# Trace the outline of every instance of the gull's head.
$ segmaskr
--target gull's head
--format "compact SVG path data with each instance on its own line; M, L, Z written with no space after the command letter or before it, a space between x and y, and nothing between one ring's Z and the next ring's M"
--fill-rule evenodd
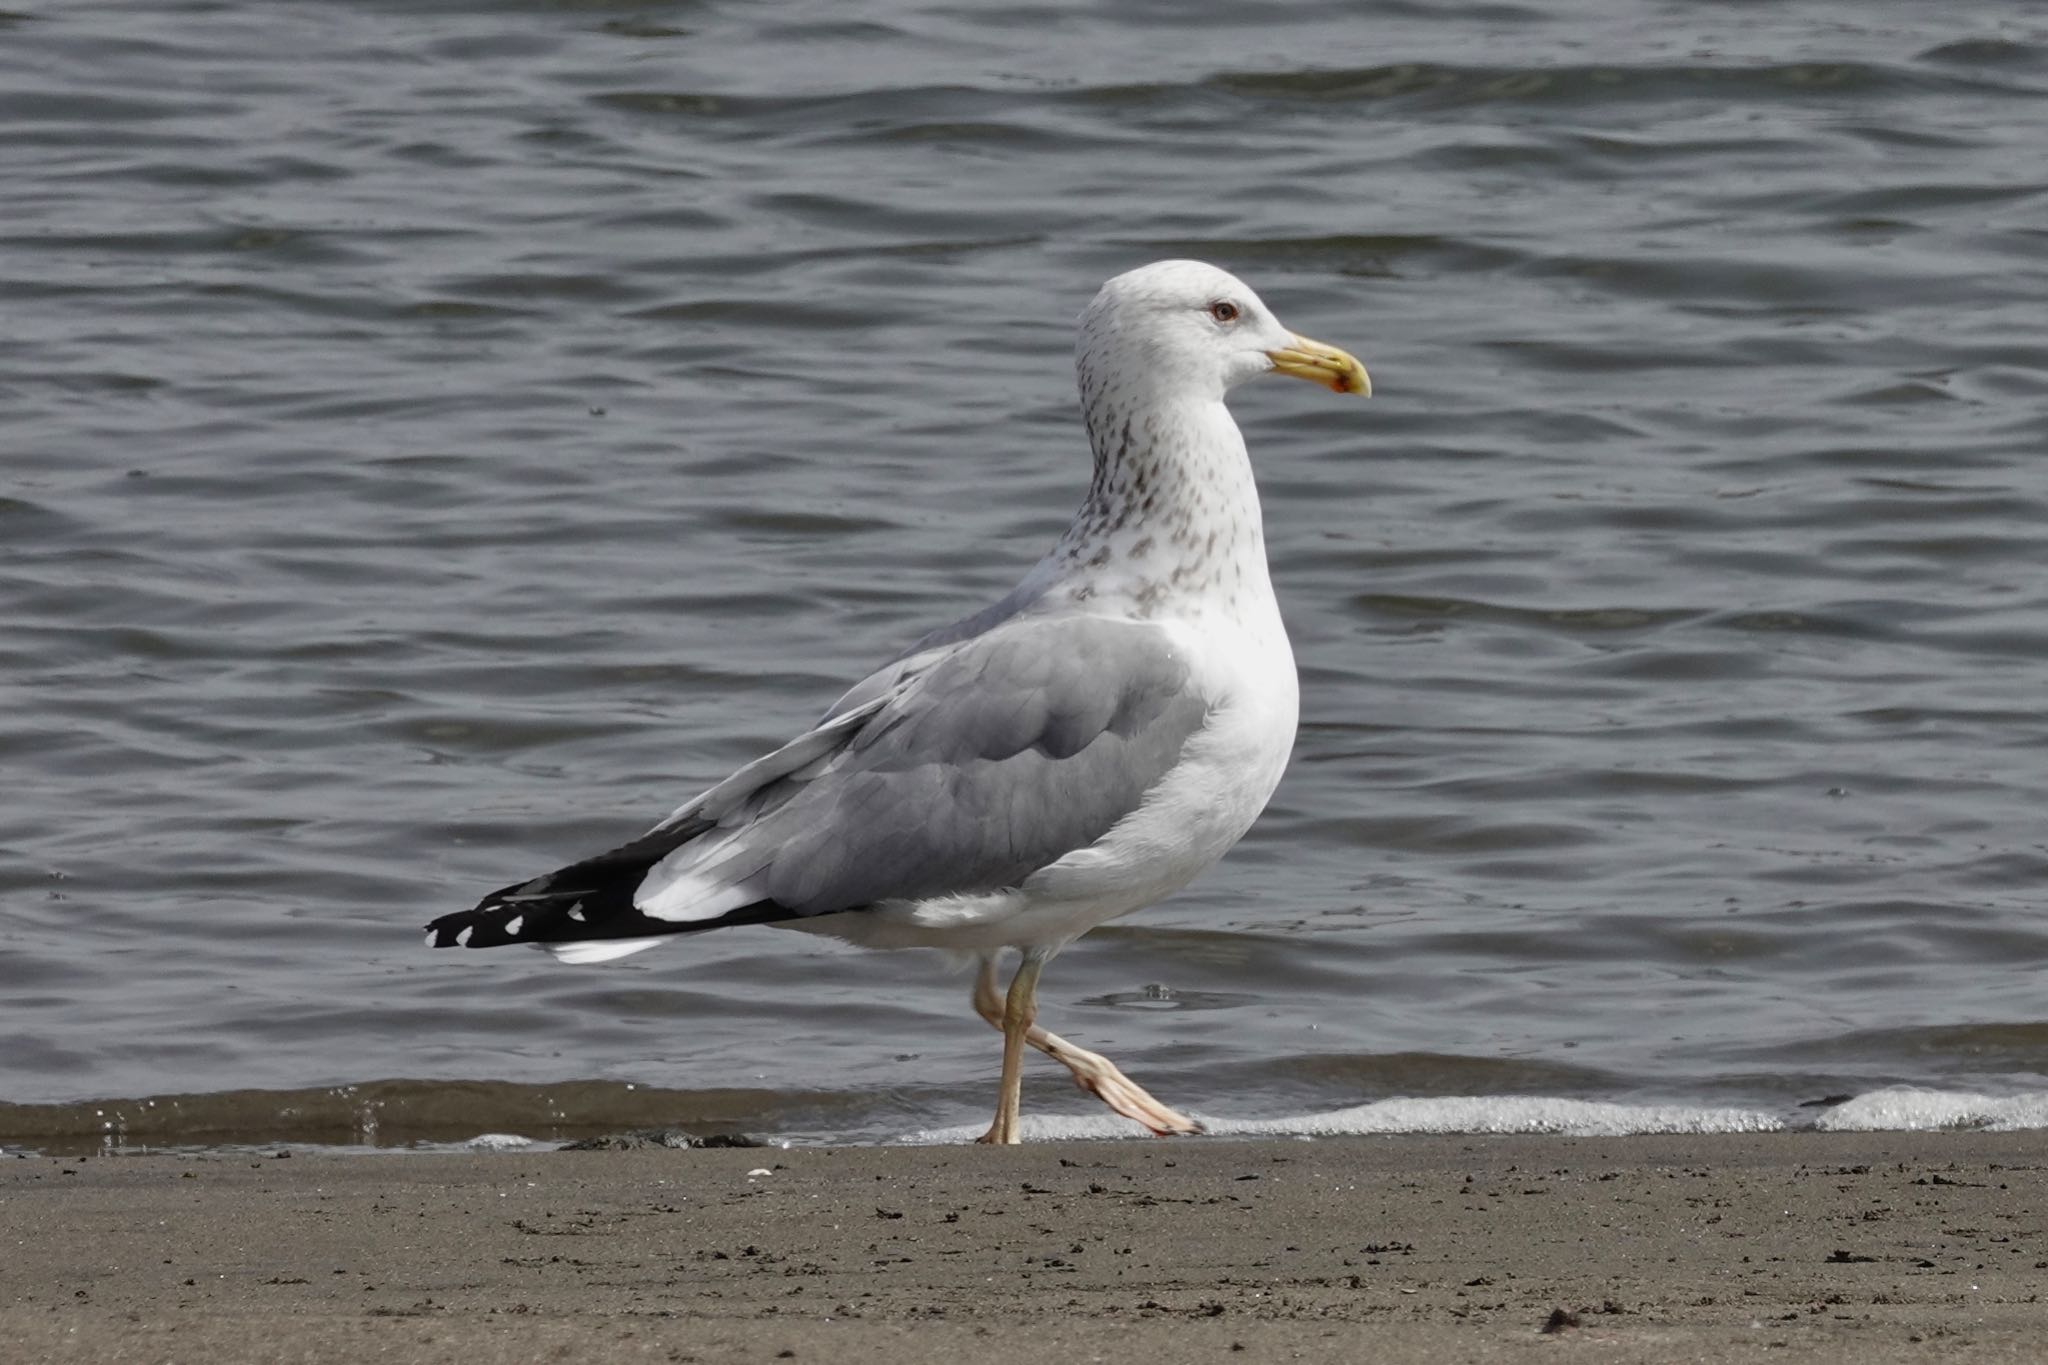
M1297 335L1282 325L1249 287L1228 272L1199 261L1167 260L1137 268L1107 281L1082 315L1076 354L1081 386L1090 397L1118 389L1216 399L1239 383L1270 371L1312 380L1336 391L1370 395L1370 381L1361 362L1343 350Z

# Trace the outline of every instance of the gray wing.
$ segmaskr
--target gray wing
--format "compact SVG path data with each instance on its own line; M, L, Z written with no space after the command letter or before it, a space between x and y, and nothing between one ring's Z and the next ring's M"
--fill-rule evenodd
M840 911L883 900L979 893L1014 886L1030 873L1096 841L1129 812L1175 763L1208 712L1168 634L1155 626L1099 619L1025 617L889 665L879 696L865 683L812 735L800 767L783 762L767 783L720 787L684 811L713 819L719 828L682 846L651 871L637 899L645 913L666 920L717 918L727 906L768 900L800 916Z

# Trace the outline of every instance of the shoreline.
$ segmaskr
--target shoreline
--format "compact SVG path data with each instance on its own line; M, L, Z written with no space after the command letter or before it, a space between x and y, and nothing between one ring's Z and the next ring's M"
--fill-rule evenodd
M872 1100L872 1091L792 1095L765 1089L670 1090L617 1080L534 1083L384 1079L326 1085L60 1101L0 1101L0 1159L20 1154L72 1156L229 1152L308 1146L354 1153L424 1150L439 1153L479 1151L480 1135L547 1146L612 1138L623 1132L675 1131L708 1141L808 1147L957 1145L986 1128L986 1108L930 1101L901 1106L887 1124L848 1106ZM1809 1100L1704 1098L1616 1099L1537 1092L1395 1094L1318 1106L1265 1106L1278 1113L1222 1114L1190 1107L1212 1137L1231 1140L1528 1133L1563 1137L1784 1132L1943 1132L2048 1130L2048 1090L1997 1093L1899 1084ZM1026 1143L1145 1140L1136 1127L1083 1100L1066 1110L1036 1107L1022 1119Z
M1474 1360L1595 1342L1612 1358L1911 1360L1968 1348L1984 1359L2038 1355L2048 1274L2048 1173L2036 1134L1795 1133L1577 1138L1523 1136L1047 1143L1015 1148L775 1148L441 1154L221 1153L0 1159L0 1236L7 1250L0 1332L18 1361L530 1360L552 1357L645 1360L1085 1360L1136 1350L1196 1358Z

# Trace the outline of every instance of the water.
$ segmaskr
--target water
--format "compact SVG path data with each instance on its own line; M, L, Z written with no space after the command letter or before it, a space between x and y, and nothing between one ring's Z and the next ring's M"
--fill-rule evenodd
M2015 1104L2048 1085L2043 923L2048 391L2048 26L2027 6L1500 5L1000 7L551 3L143 4L36 3L0 22L0 773L0 1141L407 1141L499 1130L553 1137L637 1122L868 1141L984 1121L998 1053L956 977L922 954L868 955L768 929L724 932L605 968L562 969L535 953L426 953L416 927L486 890L618 840L795 729L900 643L1001 593L1064 524L1086 481L1068 365L1071 320L1103 277L1160 255L1199 255L1241 272L1294 327L1359 352L1380 392L1364 405L1275 381L1235 405L1261 465L1275 569L1303 670L1304 723L1292 771L1254 835L1194 890L1084 940L1047 975L1047 1020L1192 1110L1243 1125L1409 1097L1705 1109L1811 1124L1809 1101L1917 1087ZM1089 1102L1037 1064L1026 1106L1052 1123L1094 1119Z

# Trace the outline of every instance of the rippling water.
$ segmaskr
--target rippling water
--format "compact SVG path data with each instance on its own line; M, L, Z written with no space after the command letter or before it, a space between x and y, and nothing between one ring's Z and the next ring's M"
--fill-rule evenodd
M1071 320L1102 277L1161 255L1198 255L1243 273L1296 328L1357 350L1379 385L1370 405L1256 384L1235 405L1261 466L1275 570L1303 669L1304 724L1293 768L1265 821L1220 870L1167 905L1089 936L1047 976L1048 1019L1195 1111L1251 1119L1431 1094L1747 1106L1796 1121L1800 1101L1903 1084L2010 1094L2044 1084L2048 438L2048 25L2026 6L1596 4L1019 7L551 3L42 4L0 17L0 621L0 1140L118 1131L160 1141L300 1134L347 1141L668 1121L864 1139L977 1121L991 1100L997 1046L936 962L747 929L580 971L531 954L427 954L415 927L486 889L619 839L794 729L900 643L1001 593L1063 525L1086 480L1068 365ZM1088 1103L1038 1067L1026 1107L1085 1116Z

